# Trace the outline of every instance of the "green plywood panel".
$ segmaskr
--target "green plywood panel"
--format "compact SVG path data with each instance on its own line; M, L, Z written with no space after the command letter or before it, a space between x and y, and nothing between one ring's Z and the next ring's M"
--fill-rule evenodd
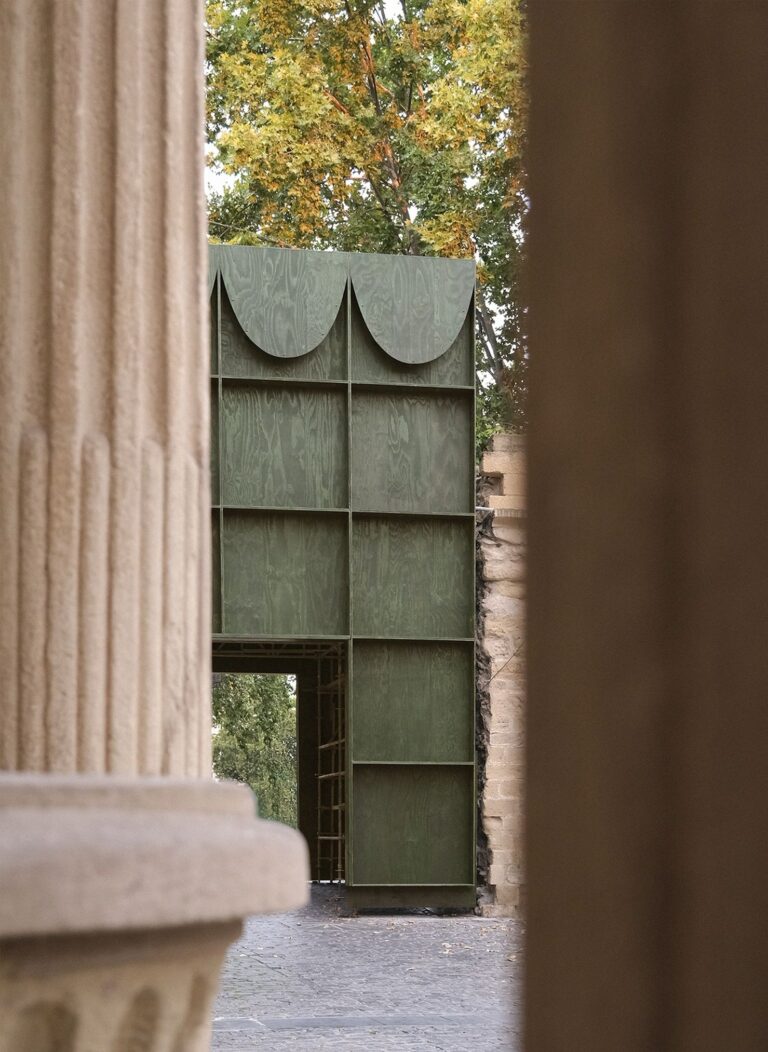
M357 641L354 647L354 690L355 702L352 758L356 761L385 760L447 762L468 762L474 758L473 650L470 644L388 643Z
M474 874L473 645L428 640L473 636L474 551L473 522L448 517L472 512L474 351L471 266L435 260L317 255L219 246L212 250L213 272L224 271L212 297L211 333L212 371L218 376L220 345L222 385L212 384L212 477L214 497L225 505L221 539L218 511L213 519L213 630L230 636L267 638L345 636L349 630L350 570L354 578L355 656L349 703L350 758L355 773L349 784L349 858L359 891L396 897L398 885L420 905L433 900L428 884L471 897ZM349 508L348 474L353 473L352 539L347 514L289 510ZM303 765L307 771L313 744L305 741ZM356 282L363 312L347 280Z
M351 313L352 381L370 383L402 383L463 386L471 386L475 383L472 314L470 310L457 336L445 353L429 363L418 365L406 365L393 359L380 348L367 329L353 292Z
M282 359L271 356L256 346L245 334L235 316L224 289L222 287L221 302L222 374L228 376L274 379L289 379L345 380L347 376L346 313L343 303L327 335L316 349L301 357Z
M373 393L356 391L352 400L352 506L356 511L462 513L472 511L474 467L472 452L473 401L459 393L451 396L409 393Z
M389 355L400 362L414 365L431 361L444 353L453 343L462 327L474 292L475 269L473 261L371 254L354 254L349 257L352 284L365 324L378 345Z
M224 512L223 560L224 616L227 634L279 637L295 635L317 636L347 634L347 521L345 516Z
M212 515L212 633L218 633L222 632L221 607L221 581L220 548L219 514L216 510Z
M347 506L347 466L346 391L295 389L249 386L227 386L226 381L222 393L222 496L224 505L247 506L317 508L342 508Z
M449 910L459 909L464 910L473 909L477 904L477 894L474 886L460 886L438 887L433 885L425 888L417 886L366 886L360 887L348 886L346 901L351 909L380 911L384 909L421 909L426 906L432 909Z
M400 520L357 516L353 524L353 585L354 633L361 636L431 638L463 638L473 635L474 523L440 520Z
M211 489L212 500L215 505L219 505L220 499L219 450L219 415L218 392L218 381L213 380L211 384L211 411L210 418L211 426L210 449Z
M338 315L347 282L348 262L346 254L239 246L230 246L227 251L218 254L221 281L227 290L230 303L243 331L253 343L272 356L285 359L299 357L311 351L324 340Z
M470 884L474 882L473 819L473 767L356 766L353 775L354 808L352 822L353 884Z
M212 376L218 373L218 320L217 297L215 290L210 300L209 323L210 345L211 354L210 357L210 370Z

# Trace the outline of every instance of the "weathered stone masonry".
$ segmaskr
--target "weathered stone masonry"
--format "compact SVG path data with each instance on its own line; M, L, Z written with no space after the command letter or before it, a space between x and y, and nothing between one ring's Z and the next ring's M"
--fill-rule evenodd
M480 718L481 757L486 754L480 785L480 821L481 866L488 889L480 908L485 915L505 914L522 905L524 895L523 840L524 716L525 683L524 646L525 597L525 497L524 442L522 436L507 434L496 436L481 463L482 487L489 506L478 511L478 703Z

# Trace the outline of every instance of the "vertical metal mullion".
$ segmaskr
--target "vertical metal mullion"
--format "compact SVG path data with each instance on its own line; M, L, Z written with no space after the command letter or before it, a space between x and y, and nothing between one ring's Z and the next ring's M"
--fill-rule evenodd
M352 728L353 710L354 606L353 583L353 531L354 525L352 511L353 501L352 456L352 378L353 374L352 357L352 286L351 274L347 277L346 310L347 382L347 423L348 535L348 641L345 658L346 662L343 681L344 729L344 758L345 762L344 791L344 871L346 882L352 884L354 877L353 854L354 847L351 834L351 819L353 803Z

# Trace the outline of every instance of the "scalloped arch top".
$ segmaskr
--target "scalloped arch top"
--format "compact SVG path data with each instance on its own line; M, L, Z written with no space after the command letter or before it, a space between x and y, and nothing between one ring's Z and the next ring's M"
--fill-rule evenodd
M215 256L232 308L246 336L262 350L275 357L286 359L305 355L319 345L331 329L340 308L347 279L348 266L344 254L243 246L217 246Z
M212 292L217 272L221 274L232 308L246 336L267 354L284 359L302 356L317 347L330 331L340 307L349 275L365 325L380 348L398 362L414 365L425 364L441 356L454 343L465 321L474 289L475 271L474 261L391 255L318 252L302 250L209 245L209 288Z
M423 257L355 254L351 258L352 283L363 320L375 341L389 356L402 363L414 365L427 363L441 356L455 341L464 323L474 290L475 266L473 261Z

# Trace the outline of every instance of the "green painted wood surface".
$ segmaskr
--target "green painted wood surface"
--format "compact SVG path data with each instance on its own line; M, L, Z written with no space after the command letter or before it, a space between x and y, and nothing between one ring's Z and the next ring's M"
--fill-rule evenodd
M363 319L353 291L351 316L352 366L352 381L367 383L397 383L472 386L475 382L473 347L472 315L470 310L457 336L445 353L430 362L419 365L406 365L390 357L378 345L369 332Z
M222 392L222 496L224 505L269 507L343 508L347 506L347 452L346 391L269 388L254 386L227 386L225 380Z
M210 355L210 371L211 375L216 375L218 371L218 298L215 288L209 302L209 307Z
M209 245L208 256L208 294L210 298L213 291L219 268L219 260L222 249L218 246Z
M473 634L474 524L437 519L403 520L357 516L354 520L352 544L354 633L367 636L429 638L462 638Z
M355 884L468 884L474 881L473 833L474 827L474 769L470 767L429 767L366 766L353 768L354 807L352 821Z
M474 349L471 269L446 282L444 261L339 256L335 263L302 261L306 253L263 255L263 250L216 246L212 273L227 272L213 287L211 322L212 373L224 378L212 384L212 479L214 499L222 498L223 566L219 565L219 516L213 516L213 629L225 638L346 637L350 602L354 602L356 635L348 717L350 739L349 828L350 885L366 885L394 904L400 886L427 905L442 892L471 896L474 878L473 645L427 642L473 636L474 550L472 510ZM328 325L315 349L294 357L304 335ZM329 265L342 286L326 286L315 277ZM353 517L331 510L349 508L349 474L353 477ZM343 286L352 273L367 321L352 290ZM228 273L237 308L230 304L225 284ZM279 290L265 307L268 287ZM381 637L405 637L405 643L383 641Z
M277 358L266 353L254 344L243 331L237 319L224 289L222 289L222 374L228 376L273 379L347 380L346 315L343 305L326 336L315 349L302 357L286 359Z
M220 502L219 440L219 416L218 381L214 380L211 382L210 443L211 494L213 504L217 506Z
M244 333L264 352L278 358L296 358L314 350L326 337L339 313L347 281L348 262L344 254L239 246L229 246L227 251L219 254L219 269L230 303Z
M429 362L443 355L456 340L464 324L474 291L475 269L473 261L391 255L330 253L236 246L211 246L209 250L209 290L213 289L217 271L241 328L250 340L269 355L283 359L305 356L325 339L338 314L349 275L365 325L378 346L396 361L413 366Z
M227 633L235 635L258 635L278 638L294 635L316 636L346 634L348 598L347 548L347 516L312 515L226 511L224 515L223 568L224 619Z
M350 256L351 280L362 316L369 331L378 345L391 357L403 363L414 365L431 361L443 354L455 341L464 323L474 290L475 271L474 262L423 257L389 256L370 254L355 254Z
M213 634L222 632L221 605L221 581L219 515L218 511L214 511L212 515L212 630Z
M471 397L410 393L372 393L355 391L353 395L351 447L352 455L352 506L354 510L390 512L433 512L458 513L472 511L474 465L467 454L472 438L473 410Z
M427 902L432 909L472 909L477 903L475 882L466 886L430 886L427 890L422 886L348 886L346 900L351 908L356 910L409 909L423 908Z
M380 643L356 641L354 645L354 686L355 706L352 757L354 761L382 760L436 762L466 762L474 759L474 658L471 646L456 644L413 643Z

